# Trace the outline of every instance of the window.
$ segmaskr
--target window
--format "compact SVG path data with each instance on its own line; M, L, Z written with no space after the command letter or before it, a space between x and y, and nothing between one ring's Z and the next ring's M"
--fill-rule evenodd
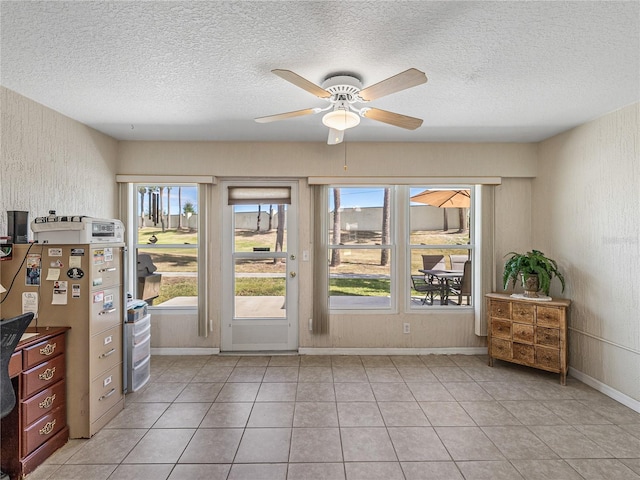
M199 250L198 217L199 188L196 184L160 185L134 184L136 220L131 225L137 225L137 235L135 235L135 256L137 267L136 297L144 299L152 306L163 307L198 308L198 254Z
M331 309L390 309L392 305L392 276L395 247L393 238L393 197L395 191L393 187L343 187L335 186L329 188L328 198L329 208L328 237L329 271L329 304Z
M437 306L448 307L464 305L472 305L471 269L474 250L471 217L474 191L472 187L425 187L410 187L409 226L409 259L411 280L410 303L411 308L425 308Z
M475 249L472 224L474 187L469 185L447 187L429 186L335 186L328 187L328 220L327 225L329 306L330 310L378 310L389 311L397 307L395 297L405 298L408 310L467 307L473 305L472 268ZM396 281L406 276L407 282Z

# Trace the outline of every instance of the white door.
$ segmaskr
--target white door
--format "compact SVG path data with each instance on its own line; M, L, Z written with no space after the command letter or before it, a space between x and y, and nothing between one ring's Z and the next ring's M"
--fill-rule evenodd
M224 204L223 225L223 299L221 329L221 351L274 351L298 350L297 285L297 184L290 182L224 182L223 187Z

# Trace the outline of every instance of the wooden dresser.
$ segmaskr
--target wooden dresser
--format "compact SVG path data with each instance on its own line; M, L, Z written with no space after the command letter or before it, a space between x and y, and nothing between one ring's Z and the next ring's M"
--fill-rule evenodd
M486 295L487 301L488 329L488 346L489 366L493 366L493 358L554 372L560 374L560 383L566 385L566 375L568 370L567 327L569 300L559 299L545 301L512 297L508 294L492 293Z
M2 470L10 475L12 480L19 478L31 472L56 450L66 443L69 437L66 407L66 337L67 327L29 328L16 348L9 365L9 372L16 394L16 406L10 414L2 419L1 436Z

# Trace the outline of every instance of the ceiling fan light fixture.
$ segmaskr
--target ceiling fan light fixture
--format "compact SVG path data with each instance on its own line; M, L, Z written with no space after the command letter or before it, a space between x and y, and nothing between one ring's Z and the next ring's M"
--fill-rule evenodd
M322 119L324 125L330 128L341 131L357 126L360 122L360 116L353 112L342 109L338 109L325 114Z

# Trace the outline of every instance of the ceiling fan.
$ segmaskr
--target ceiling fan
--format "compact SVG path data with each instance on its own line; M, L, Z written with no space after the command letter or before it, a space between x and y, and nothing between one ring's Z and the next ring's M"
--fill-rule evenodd
M329 127L328 145L333 145L341 143L344 137L344 130L357 126L360 122L360 117L364 117L413 131L422 125L422 119L370 107L357 107L356 104L364 103L425 83L427 78L424 72L412 68L363 89L360 79L351 73L328 76L320 87L312 82L289 70L275 69L271 72L287 81L330 103L326 108L317 107L256 118L256 122L265 123L328 111L323 117L323 124Z

